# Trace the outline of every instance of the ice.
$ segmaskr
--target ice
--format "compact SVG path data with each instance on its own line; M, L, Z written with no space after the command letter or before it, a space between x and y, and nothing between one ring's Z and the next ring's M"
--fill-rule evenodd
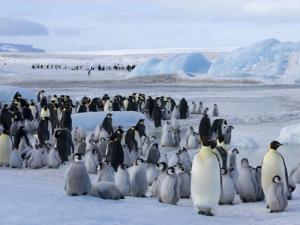
M0 43L0 52L24 52L39 53L43 53L44 51L44 50L36 48L35 48L31 45L16 44L6 43Z
M155 58L150 59L137 67L132 73L132 75L143 75L141 76L150 75L173 74L177 74L184 73L190 76L193 74L206 74L211 64L211 62L207 59L200 53L186 53L184 54L177 54L166 58L162 60Z
M97 125L101 125L102 122L108 112L90 112L86 113L82 113L72 114L72 117L73 127L81 127L88 131L94 131ZM147 120L144 114L136 112L121 112L113 111L115 112L110 112L114 115L112 116L113 126L122 126L127 129L128 127L136 125L136 124L140 119L144 119L147 125Z
M294 124L282 128L280 132L280 134L278 140L283 143L294 144L300 144L300 124Z
M35 99L37 95L35 92L27 88L23 88L15 86L5 85L0 85L0 101L3 103L7 103L12 101L13 97L14 96L16 92L20 92L23 98L27 99L28 100Z
M256 141L252 138L243 138L245 139L241 139L233 140L232 146L233 145L235 147L242 148L253 149L257 149L259 146Z
M268 80L277 80L282 83L286 80L290 83L297 82L300 78L300 66L299 68L300 61L299 57L300 51L300 42L281 42L275 39L268 39L247 47L238 49L229 53L220 56L214 61L209 70L210 76L223 77L247 77L262 78Z

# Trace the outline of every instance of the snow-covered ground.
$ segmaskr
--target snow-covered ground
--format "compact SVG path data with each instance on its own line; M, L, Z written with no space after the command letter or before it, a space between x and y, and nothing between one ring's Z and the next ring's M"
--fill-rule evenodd
M123 80L128 74L124 72L97 72L88 77L86 71L70 71L66 72L42 70L31 71L31 64L40 62L49 63L65 63L72 64L102 63L138 63L149 57L155 57L155 55L97 56L73 54L73 56L61 54L32 55L32 54L0 55L0 84L13 85L29 88L36 91L42 88L49 94L67 94L76 99L86 95L91 97L96 96L119 94L129 94L133 92L139 92L154 96L168 95L174 97L177 101L184 96L190 102L194 100L197 104L201 101L212 110L214 102L219 105L221 116L227 119L234 126L232 146L238 146L240 153L237 161L247 156L254 167L261 164L262 158L271 141L283 136L287 140L294 140L290 135L297 133L297 127L285 137L282 132L290 131L286 126L300 123L300 86L271 86L227 82L187 82L187 80L159 78L153 83L145 78ZM278 214L269 214L265 208L265 203L241 203L237 198L234 206L219 206L215 217L209 218L197 215L192 206L191 200L180 200L177 206L173 206L161 204L154 198L141 199L129 197L121 201L107 201L87 196L77 197L69 197L64 194L63 189L66 165L57 170L43 169L37 170L0 168L0 224L26 225L55 224L126 224L130 225L141 224L155 225L160 224L248 224L299 224L298 217L300 209L300 186L295 192L286 211ZM300 162L299 143L285 144L280 151L286 159L286 163L289 170ZM201 116L193 115L189 119L180 121L183 135L188 126L193 126L198 129ZM152 132L152 126L148 126L148 132ZM172 153L176 148L167 151ZM192 156L196 151L191 151ZM80 123L85 120L81 118Z

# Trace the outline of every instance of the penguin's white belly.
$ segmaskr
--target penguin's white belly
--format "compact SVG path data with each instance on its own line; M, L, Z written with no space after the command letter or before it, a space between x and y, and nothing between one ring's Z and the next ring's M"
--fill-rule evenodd
M198 148L198 141L196 137L192 135L191 135L188 140L188 146L186 146L190 149L193 149Z
M212 208L217 207L220 196L220 172L219 165L217 159L213 156L203 158L199 158L199 152L194 158L192 169L191 186L191 193L194 206L200 208Z
M12 143L9 136L7 135L2 134L0 137L0 164L4 163L5 164L9 163L10 156L12 149Z
M266 196L268 189L272 183L272 180L274 176L278 175L281 177L282 181L284 184L284 186L285 190L287 186L286 181L285 170L282 158L281 157L279 154L271 153L267 153L267 154L264 158L262 169L262 184L263 190Z

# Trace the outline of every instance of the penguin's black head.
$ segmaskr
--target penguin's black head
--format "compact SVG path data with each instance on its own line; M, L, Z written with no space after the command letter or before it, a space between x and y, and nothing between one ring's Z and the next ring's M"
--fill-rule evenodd
M213 140L211 140L210 143L210 147L211 149L215 149L217 145L217 142Z
M270 145L270 148L274 150L277 150L282 144L277 141L272 141Z
M281 177L278 175L277 175L273 177L272 181L275 183L279 183L281 181Z
M158 146L158 143L154 143L153 145L157 150Z
M136 165L140 165L145 161L143 159L139 158L137 158L135 162L136 162Z
M81 142L85 142L86 139L85 138L81 138Z
M224 168L224 167L220 169L221 174L224 175L228 173L228 172L227 168Z
M219 134L218 137L219 144L220 142L221 144L224 140L225 136L223 134Z
M106 141L105 140L105 138L103 137L99 140L102 142Z
M261 173L261 166L257 166L255 169L255 170L257 173Z
M83 154L79 153L75 153L73 156L73 161L76 163L81 162L83 157Z
M112 116L111 112L110 114L109 112L106 116L107 118L111 118Z
M214 107L217 107L217 104L214 104Z
M249 167L249 162L247 158L243 158L241 161L241 166L245 168L245 167Z
M160 171L162 171L166 169L167 165L165 162L160 162L158 165Z
M234 148L232 151L232 153L239 154L239 153L238 149Z
M120 165L123 170L125 170L130 167L126 164L121 164L123 165Z
M169 175L171 175L175 174L175 168L173 167L169 167L167 171L168 176Z

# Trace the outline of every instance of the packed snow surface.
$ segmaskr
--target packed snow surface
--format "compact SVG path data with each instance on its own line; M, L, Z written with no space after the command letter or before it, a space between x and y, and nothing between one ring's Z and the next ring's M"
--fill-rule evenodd
M294 125L289 125L282 128L280 132L279 138L278 138L281 142L289 144L300 144L300 124L292 124Z
M200 53L186 53L184 54L178 54L174 55L162 60L156 58L152 58L137 67L132 73L134 75L141 75L143 76L148 75L173 74L177 74L182 72L188 74L206 74L211 64L211 62L207 59Z

